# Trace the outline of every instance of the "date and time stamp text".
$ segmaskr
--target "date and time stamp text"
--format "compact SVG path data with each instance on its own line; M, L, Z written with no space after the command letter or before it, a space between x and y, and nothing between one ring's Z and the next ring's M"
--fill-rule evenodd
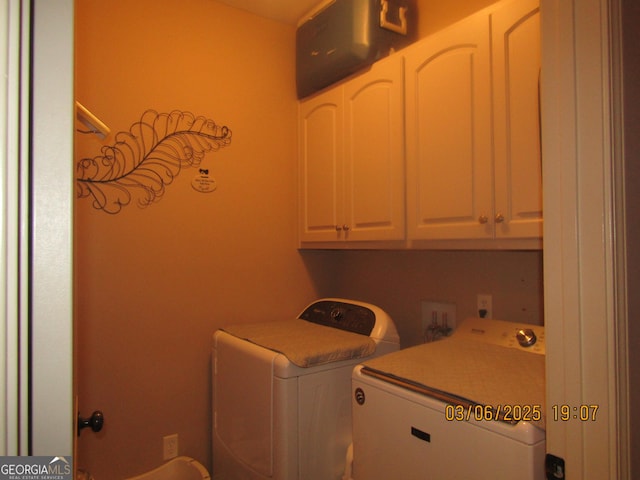
M493 406L487 405L461 405L447 404L445 408L445 420L450 421L493 421L497 420L514 423L522 421L536 422L542 420L543 410L543 405L497 405ZM551 406L550 412L552 421L570 422L568 421L596 422L600 405L594 404L586 404L575 406L564 404Z

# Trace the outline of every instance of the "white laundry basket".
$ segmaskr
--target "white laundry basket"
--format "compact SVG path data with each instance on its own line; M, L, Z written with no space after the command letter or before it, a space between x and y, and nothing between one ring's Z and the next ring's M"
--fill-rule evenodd
M204 466L192 458L185 456L180 456L171 460L155 469L137 476L129 478L128 480L210 480L210 475Z

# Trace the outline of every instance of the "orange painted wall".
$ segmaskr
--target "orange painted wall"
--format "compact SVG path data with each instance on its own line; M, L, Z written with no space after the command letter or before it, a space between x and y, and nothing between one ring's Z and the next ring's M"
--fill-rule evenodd
M445 2L434 0L417 0L419 37L424 37L436 32L494 3L496 0L454 0Z
M542 252L297 252L296 247L296 121L294 27L269 21L210 0L109 0L76 0L76 97L115 132L127 130L148 109L166 112L177 109L208 117L234 131L230 146L206 155L202 165L218 183L216 192L203 194L190 187L196 170L183 169L159 202L143 209L131 204L115 216L95 210L86 198L76 201L76 367L80 411L86 416L96 409L104 410L106 421L102 433L83 432L78 443L78 463L98 478L126 478L162 464L162 436L179 433L179 453L194 457L210 468L211 433L209 348L212 331L228 323L290 318L314 298L331 295L356 298L381 305L396 319L404 347L419 342L421 299L457 302L460 317L474 314L475 293L493 293L496 317L540 324L542 320ZM422 37L490 3L462 0L441 8L434 1L420 0L420 30ZM76 145L76 159L98 156L104 143L92 135L78 135Z
M203 194L191 188L196 169L183 169L160 201L144 209L132 204L113 216L94 209L87 198L76 201L77 364L80 411L85 415L102 408L106 418L104 430L97 435L85 429L79 441L79 463L97 478L124 478L153 468L162 462L162 436L179 433L179 453L189 455L210 466L210 340L212 332L225 324L292 317L318 294L314 281L323 277L325 268L311 275L315 261L303 261L295 247L295 194L296 108L294 65L294 28L261 19L210 0L109 0L79 0L76 6L76 98L116 132L127 130L148 108L167 113L177 108L210 118L234 131L230 146L205 156L202 165L218 183L216 192ZM104 142L91 135L77 135L77 159L96 156Z

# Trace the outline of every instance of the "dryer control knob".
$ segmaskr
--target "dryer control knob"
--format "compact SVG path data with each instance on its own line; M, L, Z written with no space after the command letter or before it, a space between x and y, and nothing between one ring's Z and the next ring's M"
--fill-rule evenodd
M341 308L337 307L332 310L331 309L330 315L333 321L339 322L343 320L345 316L345 311Z
M517 342L523 347L529 347L535 344L537 340L537 337L532 329L520 329L516 334Z

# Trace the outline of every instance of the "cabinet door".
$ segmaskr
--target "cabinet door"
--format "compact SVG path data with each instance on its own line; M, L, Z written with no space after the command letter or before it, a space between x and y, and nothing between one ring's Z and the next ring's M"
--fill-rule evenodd
M405 238L404 217L405 190L404 185L404 110L403 59L399 54L377 62L368 72L346 83L344 87L345 109L345 142L344 185L346 237L350 240L396 240Z
M407 50L406 61L407 202L409 236L413 239L468 239L493 237L492 199L490 55L489 19L488 15L475 15L429 37Z
M335 227L343 224L342 171L343 139L343 100L341 88L335 88L301 103L299 114L299 215L299 241L335 241L343 239L343 232Z
M505 219L496 224L496 237L515 238L542 238L542 179L540 135L539 88L540 60L540 17L538 0L519 0L502 4L492 15L493 49L495 172L495 214Z

